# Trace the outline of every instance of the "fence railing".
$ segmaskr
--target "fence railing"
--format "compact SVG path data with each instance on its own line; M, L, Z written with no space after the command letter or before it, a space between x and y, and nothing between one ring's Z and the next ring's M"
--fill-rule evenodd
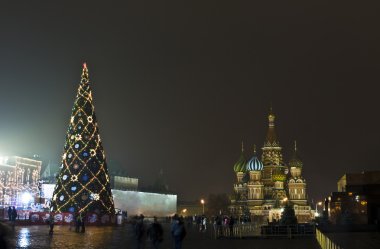
M236 224L232 227L226 226L222 226L213 225L213 234L214 238L229 237L241 238L244 237L286 237L290 238L298 236L314 236L315 232L315 225L305 225L301 224L295 225L278 225L262 226L261 224L253 223L248 223L244 224Z
M344 249L338 245L329 238L317 228L316 229L316 238L321 248L322 249Z
M239 224L231 227L229 226L222 226L224 225L218 226L214 225L214 238L227 237L233 237L237 238L248 237L258 235L260 234L260 226L256 224Z

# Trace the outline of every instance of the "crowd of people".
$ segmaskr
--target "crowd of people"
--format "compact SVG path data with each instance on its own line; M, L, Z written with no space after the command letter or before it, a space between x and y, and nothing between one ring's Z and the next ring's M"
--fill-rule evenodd
M147 226L145 225L144 220L145 216L141 215L133 218L132 223L134 225L134 229L136 241L136 248L141 249L145 248L145 243L148 239L154 249L158 249L163 241L164 237L164 231L162 225L158 221L157 217L153 217L153 222ZM174 215L171 220L170 232L174 249L182 249L182 242L185 237L187 232L185 226L184 218L177 215Z

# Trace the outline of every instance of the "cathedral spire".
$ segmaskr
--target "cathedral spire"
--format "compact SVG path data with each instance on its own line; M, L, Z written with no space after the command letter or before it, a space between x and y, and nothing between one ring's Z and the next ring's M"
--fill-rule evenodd
M265 144L265 146L272 146L270 145L278 146L279 144L275 130L275 115L274 115L272 106L271 104L268 116L268 129Z
M295 140L294 142L294 151L292 156L289 162L289 166L292 167L303 167L303 164L299 157L297 153L297 144Z
M279 142L277 138L277 135L275 129L275 115L274 115L272 106L270 106L270 108L268 116L268 128L266 137L263 148L262 161L264 164L264 166L280 166L284 165L281 151L282 149ZM271 170L268 169L266 173L264 173L264 178L268 180L268 183L271 178Z

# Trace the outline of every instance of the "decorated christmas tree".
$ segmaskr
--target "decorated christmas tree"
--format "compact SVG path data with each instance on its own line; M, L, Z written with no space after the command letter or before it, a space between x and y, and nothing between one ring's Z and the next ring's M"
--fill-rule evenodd
M66 137L66 141L62 158L61 170L57 178L57 183L53 195L51 210L57 212L80 212L114 213L114 207L105 155L100 138L99 131L95 114L87 66L84 64L80 83L72 111L70 122Z

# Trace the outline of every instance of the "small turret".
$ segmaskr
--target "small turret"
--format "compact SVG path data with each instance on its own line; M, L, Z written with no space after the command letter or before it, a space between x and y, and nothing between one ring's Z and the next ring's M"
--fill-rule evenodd
M292 157L289 162L290 172L292 177L295 178L300 177L302 172L303 163L302 162L299 158L297 154L297 145L295 140L294 147L294 152Z
M246 166L247 162L244 156L244 146L242 141L242 145L241 154L238 160L234 165L233 167L236 174L237 174L237 178L238 182L241 182L244 176L247 171L247 170Z

